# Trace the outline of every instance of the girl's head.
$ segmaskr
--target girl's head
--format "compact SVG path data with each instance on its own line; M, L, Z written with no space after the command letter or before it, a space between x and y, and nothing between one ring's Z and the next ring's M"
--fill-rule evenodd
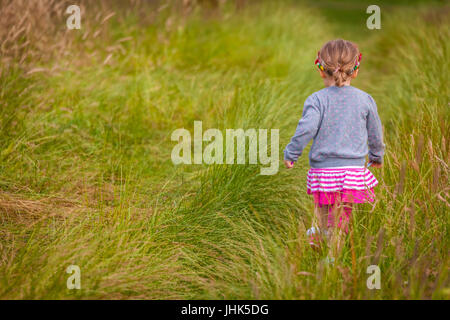
M321 49L316 60L316 64L319 68L320 73L326 84L330 85L332 81L336 86L340 87L345 84L349 84L351 79L356 77L358 73L358 69L361 58L361 55L357 46L358 45L346 40L338 39L327 42Z

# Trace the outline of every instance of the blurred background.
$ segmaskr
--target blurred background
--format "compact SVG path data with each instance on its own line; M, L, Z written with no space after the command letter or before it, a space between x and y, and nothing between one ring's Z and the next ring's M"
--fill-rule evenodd
M128 1L0 0L0 298L7 299L344 299L449 299L450 293L448 273L449 229L449 105L448 83L449 57L449 10L448 1L273 1L239 0ZM280 128L280 155L295 129L306 97L324 86L313 64L318 50L328 39L343 38L356 42L364 56L359 75L351 84L374 96L383 125L386 147L384 167L371 170L379 181L376 204L364 204L356 209L353 229L341 259L332 269L320 263L322 257L310 251L305 235L313 216L313 201L306 195L307 149L292 172L281 169L276 176L261 176L256 165L172 165L170 154L175 143L169 139L173 130L185 127L192 132L194 120L201 120L205 128ZM380 265L382 290L366 289L366 267L373 264ZM81 29L68 30L66 8L75 3L81 8ZM81 267L81 290L68 290L66 268L70 265ZM368 30L366 7L375 4L381 8L381 29Z

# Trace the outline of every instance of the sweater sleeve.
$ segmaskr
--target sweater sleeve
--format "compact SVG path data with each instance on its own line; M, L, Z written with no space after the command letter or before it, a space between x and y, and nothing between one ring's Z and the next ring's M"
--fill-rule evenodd
M303 110L302 117L299 121L295 132L289 143L286 147L284 151L284 159L290 161L297 161L298 157L302 154L303 150L309 142L316 134L319 126L320 118L320 111L318 103L317 98L313 96L311 96L306 99Z
M382 125L377 111L377 106L373 98L369 96L369 108L366 125L367 126L368 138L369 156L368 154L369 161L377 162L378 163L382 163L384 154L385 145L383 141Z

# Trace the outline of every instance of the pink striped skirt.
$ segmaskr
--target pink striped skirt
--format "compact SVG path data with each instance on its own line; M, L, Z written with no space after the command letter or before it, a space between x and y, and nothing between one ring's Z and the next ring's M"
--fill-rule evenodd
M307 193L313 195L315 203L321 205L328 205L337 202L361 203L368 202L373 202L375 198L375 194L373 189L378 183L377 179L366 167L354 166L346 167L311 168L310 169L307 176Z

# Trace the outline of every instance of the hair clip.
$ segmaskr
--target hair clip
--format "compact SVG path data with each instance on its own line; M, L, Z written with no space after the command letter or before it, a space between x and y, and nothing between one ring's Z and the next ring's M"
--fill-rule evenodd
M317 55L317 57L314 63L320 70L324 71L324 68L320 62L320 50ZM354 65L353 71L355 71L359 68L361 60L362 60L362 53L361 52L357 58L356 57L355 67ZM335 72L339 71L340 67L339 67L335 69Z
M317 57L314 63L315 63L315 64L320 70L324 71L324 68L320 62L320 50L317 55Z
M352 69L355 71L359 68L361 60L362 60L362 53L360 53L356 60L355 65L356 66Z

